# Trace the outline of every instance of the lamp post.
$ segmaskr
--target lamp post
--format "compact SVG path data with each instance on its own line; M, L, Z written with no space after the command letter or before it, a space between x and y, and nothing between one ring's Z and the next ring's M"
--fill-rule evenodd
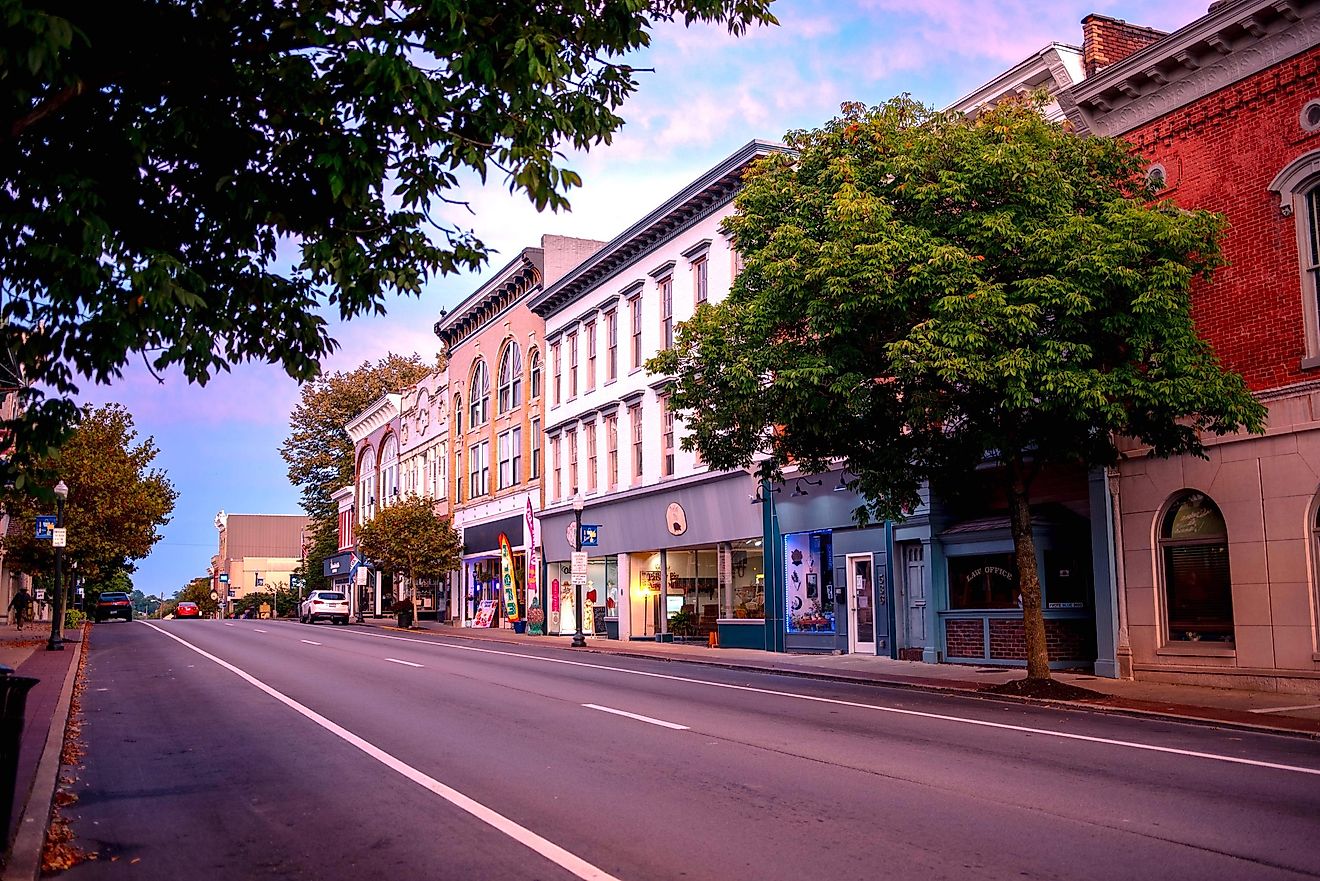
M51 630L46 651L63 651L64 595L62 581L63 547L55 547L55 575ZM68 486L61 479L54 488L57 504L56 528L64 527L64 507L68 494Z
M575 580L574 586L575 602L575 618L576 626L574 635L570 647L586 647L585 639L582 628L583 624L583 585ZM573 507L575 522L575 549L579 554L582 550L582 531L581 527L584 504L583 496L579 493L574 496Z

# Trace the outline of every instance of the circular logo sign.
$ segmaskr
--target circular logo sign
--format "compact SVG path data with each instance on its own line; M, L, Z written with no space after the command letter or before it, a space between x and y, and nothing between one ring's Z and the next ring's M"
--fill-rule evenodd
M679 536L685 533L687 528L687 522L685 512L679 503L675 502L669 504L666 510L666 526L669 532L675 536Z

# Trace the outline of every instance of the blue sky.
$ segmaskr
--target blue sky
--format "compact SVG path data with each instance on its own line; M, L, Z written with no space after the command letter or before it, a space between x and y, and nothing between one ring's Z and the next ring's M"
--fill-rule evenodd
M1029 0L775 0L780 27L759 29L736 40L717 28L664 26L655 30L651 48L629 61L656 72L641 74L641 88L621 111L628 123L612 144L572 158L571 166L583 176L584 187L572 196L572 213L539 214L498 180L463 191L475 214L465 220L496 251L491 268L547 233L607 240L749 139L779 140L787 130L815 127L832 117L845 100L874 104L906 91L925 103L943 107L1052 41L1081 45L1080 18L1094 11L1165 30L1175 30L1205 13L1209 0L1053 0L1047 4ZM218 510L243 513L297 513L301 509L277 449L288 431L288 415L298 397L298 385L268 365L239 365L204 388L189 385L178 375L165 375L163 384L136 366L112 386L85 388L91 402L120 401L132 411L140 434L153 436L162 450L156 463L166 471L181 495L160 543L134 574L135 586L149 593L175 591L206 570L218 542L212 519ZM386 317L356 320L335 330L341 349L324 367L344 370L390 351L434 355L436 342L430 330L439 310L453 306L478 285L480 274L434 279L422 297L392 300Z

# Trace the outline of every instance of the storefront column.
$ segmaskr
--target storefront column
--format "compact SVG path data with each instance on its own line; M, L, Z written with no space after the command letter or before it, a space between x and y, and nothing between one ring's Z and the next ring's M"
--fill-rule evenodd
M763 563L765 579L765 650L780 653L785 652L785 633L787 628L783 547L775 504L775 494L769 480L761 479L763 544Z
M658 603L658 620L656 632L657 637L668 633L668 597L669 583L667 549L661 548L659 552L660 560L661 586L660 599Z
M1116 551L1114 537L1112 507L1114 503L1105 470L1099 467L1089 473L1089 498L1091 533L1091 553L1093 573L1096 643L1095 675L1110 678L1119 678L1117 651L1119 625L1117 595L1114 563Z
M618 639L624 643L630 640L632 633L632 575L629 555L621 552L617 557L617 579L618 591L616 600L617 604L618 624Z

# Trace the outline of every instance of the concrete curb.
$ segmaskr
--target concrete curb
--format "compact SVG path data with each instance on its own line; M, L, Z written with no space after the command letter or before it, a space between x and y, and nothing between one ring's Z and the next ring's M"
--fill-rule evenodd
M57 702L56 708L28 798L20 817L18 828L8 860L0 877L0 881L34 881L40 877L42 852L48 828L61 765L60 758L68 721L76 677L89 641L85 630L79 642L78 656L70 666Z
M1062 701L985 692L975 683L962 684L953 680L917 681L848 675L824 671L756 665L710 659L654 654L617 649L600 649L587 644L586 651L594 654L697 665L730 670L740 670L861 686L906 689L963 696L989 701L1095 712L1109 715L1158 720L1162 719L1203 726L1316 740L1320 740L1320 731L1239 721L1206 715L1195 715L1169 710L1157 710L1088 701ZM379 629L419 635L425 634L514 646L528 645L525 641L482 635L453 635L420 628L405 629L389 625L367 625ZM1196 707L1211 714L1215 709ZM1118 702L1125 698L1110 696Z

